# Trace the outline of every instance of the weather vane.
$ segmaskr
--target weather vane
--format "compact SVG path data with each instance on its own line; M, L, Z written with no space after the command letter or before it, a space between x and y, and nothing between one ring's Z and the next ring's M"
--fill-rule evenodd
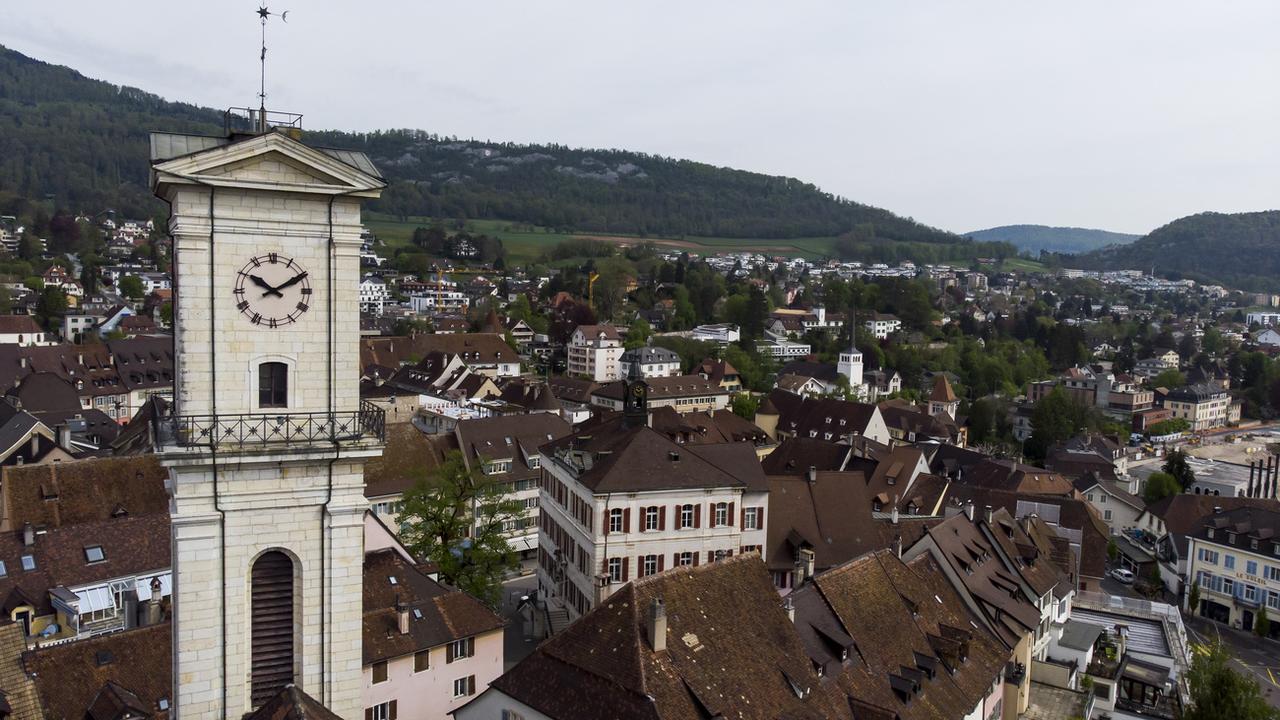
M265 39L265 29L270 16L279 17L282 21L287 22L288 10L278 13L270 11L265 4L260 6L256 12L260 19L261 29L260 74L260 112L259 123L261 131L266 129L265 108L265 61L267 50Z

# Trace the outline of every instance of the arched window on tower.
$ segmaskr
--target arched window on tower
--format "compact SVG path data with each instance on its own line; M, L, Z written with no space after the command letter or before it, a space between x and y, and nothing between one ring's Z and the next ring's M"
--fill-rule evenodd
M251 703L254 708L259 707L287 685L294 682L294 575L292 558L280 551L268 551L258 558L252 567L251 580Z
M264 362L259 365L259 408L284 408L288 406L288 366L281 362Z

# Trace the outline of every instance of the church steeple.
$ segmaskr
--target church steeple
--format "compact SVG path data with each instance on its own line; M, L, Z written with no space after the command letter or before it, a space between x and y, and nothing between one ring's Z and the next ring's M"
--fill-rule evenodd
M647 404L647 399L649 388L643 377L640 363L639 361L631 363L627 379L623 381L625 383L623 404L624 422L628 427L648 425L649 420Z

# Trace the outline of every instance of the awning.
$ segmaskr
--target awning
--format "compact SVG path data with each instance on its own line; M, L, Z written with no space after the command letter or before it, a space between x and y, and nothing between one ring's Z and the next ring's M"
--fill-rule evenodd
M112 594L106 586L92 588L75 591L79 599L78 606L79 614L83 615L95 611L114 607L114 600Z
M538 540L537 535L527 535L511 539L509 544L513 551L518 552L523 552L532 550L536 548L538 544Z
M146 601L151 599L151 579L158 576L143 576L136 579L136 593L139 601ZM160 596L165 597L171 596L172 592L171 581L172 583L171 572L158 575L161 585Z

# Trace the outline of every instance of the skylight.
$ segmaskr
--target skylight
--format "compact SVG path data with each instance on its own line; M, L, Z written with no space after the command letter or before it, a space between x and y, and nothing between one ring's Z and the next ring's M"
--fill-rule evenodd
M22 555L21 560L23 569L27 571L33 571L36 567L36 563L33 555Z
M398 579L394 576L388 576L389 581L391 585L397 585L398 583Z
M105 553L101 545L94 545L85 547L84 550L87 563L93 563L105 561Z
M421 610L416 607L413 612L415 619L421 620L423 616Z
M0 560L0 578L7 576L7 569L4 562Z

